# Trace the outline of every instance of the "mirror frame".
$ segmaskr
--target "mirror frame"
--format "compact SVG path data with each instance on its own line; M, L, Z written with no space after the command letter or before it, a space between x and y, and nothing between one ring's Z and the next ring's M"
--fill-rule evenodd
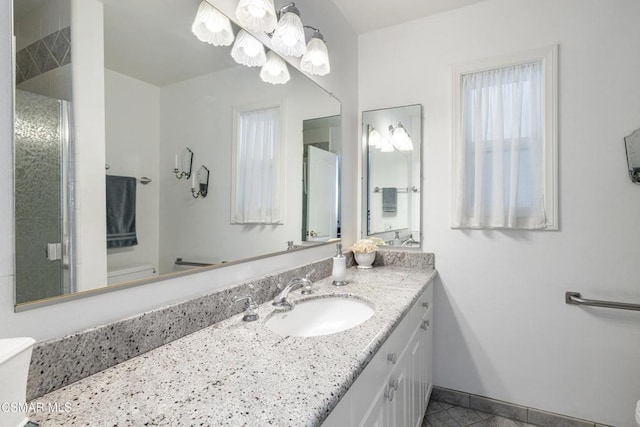
M424 197L423 193L424 189L424 145L423 141L424 137L424 109L422 104L416 103L390 107L385 107L361 111L361 123L360 130L361 134L362 160L361 180L362 184L361 191L362 195L361 222L361 228L360 239L366 239L372 236L379 237L388 233L393 233L394 230L387 231L380 233L368 234L368 227L369 177L370 172L369 163L369 148L365 133L365 129L364 114L368 112L374 112L398 108L413 107L417 106L420 110L420 140L418 144L420 148L419 192L420 192L419 202L420 206L419 222L420 226L420 242L419 246L404 247L387 245L385 248L394 248L413 251L423 251L424 226L423 219L424 215L423 208ZM382 239L386 241L390 239Z
M14 272L12 283L14 291L13 306L16 313L22 312L61 303L135 287L211 271L219 269L279 256L296 252L335 244L334 240L326 242L315 242L311 245L303 245L292 248L227 262L204 267L196 267L189 270L173 272L137 280L110 285L95 289L87 290L21 303L16 302L16 262L15 255L12 263ZM11 130L11 138L14 155L12 159L12 196L15 200L15 150L16 136L15 131L16 75L17 49L16 44L12 42L11 55L11 62L13 81L13 90L10 98L12 109L12 120L14 124ZM280 56L283 60L329 96L337 101L339 110L336 114L340 116L342 127L343 111L343 104L332 92L324 87L317 81L300 69L299 64L287 57ZM235 16L227 16L233 23L250 34L263 44L265 44L262 34L255 34L239 24ZM16 232L16 213L14 202L13 213L13 228L12 232L15 252ZM15 38L14 17L12 14L11 24L8 29L11 33L11 37ZM340 198L342 198L342 179L339 180ZM342 217L341 212L337 222L342 225ZM221 13L227 15L224 11L214 5ZM345 175L341 173L340 178Z

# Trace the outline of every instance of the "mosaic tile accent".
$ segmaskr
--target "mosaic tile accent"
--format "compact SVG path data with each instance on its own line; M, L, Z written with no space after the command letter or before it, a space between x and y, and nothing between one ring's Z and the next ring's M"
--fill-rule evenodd
M279 283L285 284L295 277L301 277L312 270L316 270L311 280L317 281L329 277L332 269L332 258L324 260L242 283L199 297L164 307L119 321L46 342L34 345L27 386L27 398L30 400L89 376L183 337L240 313L243 308L242 304L230 304L232 296L250 294L259 305L268 301L277 293ZM390 281L402 286L404 276L380 269L372 278L381 281ZM348 266L353 265L353 255L346 252Z
M57 68L71 63L71 37L70 26L46 36L16 53L16 84L22 83L39 75Z

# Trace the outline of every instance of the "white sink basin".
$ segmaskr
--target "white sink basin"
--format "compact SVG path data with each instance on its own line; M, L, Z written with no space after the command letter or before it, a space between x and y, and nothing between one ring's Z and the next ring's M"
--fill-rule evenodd
M374 311L371 305L361 300L343 297L332 297L312 299L297 303L291 311L283 312L277 312L266 321L266 325L277 334L285 336L310 337L332 334L352 328L364 322L373 316Z

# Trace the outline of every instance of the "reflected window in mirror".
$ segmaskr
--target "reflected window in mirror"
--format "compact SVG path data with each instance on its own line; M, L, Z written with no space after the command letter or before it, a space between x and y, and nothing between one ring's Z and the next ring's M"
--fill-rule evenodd
M294 249L325 242L329 239L307 240L303 223L309 222L309 211L303 198L303 163L307 152L302 135L307 122L334 117L329 127L332 133L330 152L339 157L340 102L298 70L289 66L289 80L276 86L260 79L260 69L237 64L231 56L231 46L215 46L200 41L191 31L199 2L156 2L152 0L81 0L72 23L69 0L14 1L16 90L15 105L16 304L89 291L101 292L124 283L144 284L201 267L215 268L248 259L286 252L290 240ZM265 217L271 224L232 224L233 142L235 138L234 107L255 106L250 111L278 106L279 110L277 146L272 146L271 175L281 185L268 204L273 211ZM137 181L135 201L130 203L121 219L134 217L137 245L107 248L106 211L106 174L133 178ZM195 174L202 164L211 170L206 193L191 190L197 177L196 190L202 190L204 178ZM338 235L339 213L334 204L330 236ZM235 36L241 30L231 18L230 27ZM163 49L149 49L150 40ZM339 185L332 189L339 200ZM329 171L333 183L338 172ZM184 157L185 146L193 153ZM146 176L148 185L138 185Z
M249 111L240 111L236 112L237 134L234 140L234 161L233 203L232 222L238 224L278 224L282 222L280 197L282 192L280 175L281 171L280 163L281 153L280 128L280 105L268 108Z
M420 247L421 237L421 187L422 109L421 104L368 111L363 112L363 146L365 174L363 178L364 188L363 237L374 236L380 237L389 245L411 248Z

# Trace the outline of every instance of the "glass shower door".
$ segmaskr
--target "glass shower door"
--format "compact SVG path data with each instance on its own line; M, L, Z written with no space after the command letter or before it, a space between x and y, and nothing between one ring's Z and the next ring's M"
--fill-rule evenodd
M14 176L16 239L16 304L61 295L70 292L70 272L66 265L68 250L67 170L65 166L66 152L69 146L68 102L20 90L16 90L15 115L15 172Z

